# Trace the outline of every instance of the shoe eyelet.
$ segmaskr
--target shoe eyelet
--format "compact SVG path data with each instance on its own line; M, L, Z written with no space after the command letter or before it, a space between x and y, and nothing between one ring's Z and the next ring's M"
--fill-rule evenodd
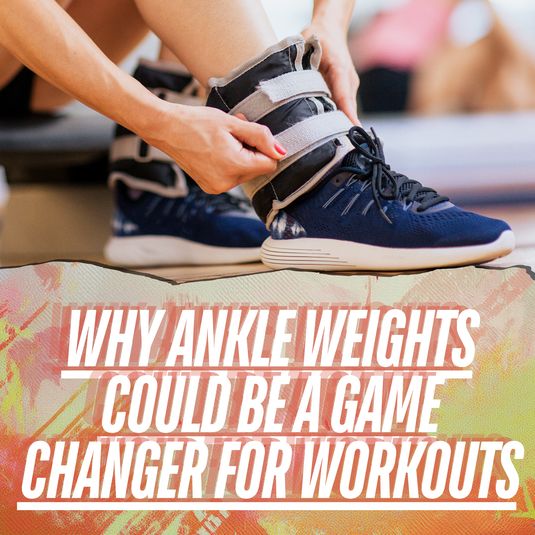
M333 178L331 182L335 187L339 187L340 186L348 179L340 176L337 176Z

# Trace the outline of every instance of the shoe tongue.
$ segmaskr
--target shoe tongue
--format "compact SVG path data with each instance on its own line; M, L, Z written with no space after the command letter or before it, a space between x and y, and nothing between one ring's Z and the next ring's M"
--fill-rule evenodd
M402 178L400 186L398 181L399 188L398 191L398 200L402 201L404 197L409 194L413 187L422 185L418 182L407 180L405 176L403 175L396 174L396 178ZM414 197L414 201L419 203L423 202L427 198L440 196L434 190L428 191L430 190L423 189L417 193Z
M402 194L407 192L408 193L412 188L412 184L409 182L405 182L399 187L399 191L400 197L401 199Z
M365 157L356 150L353 150L347 154L342 162L342 166L355 167L367 171L371 163L369 159ZM367 150L369 148L367 143L362 143L361 147Z

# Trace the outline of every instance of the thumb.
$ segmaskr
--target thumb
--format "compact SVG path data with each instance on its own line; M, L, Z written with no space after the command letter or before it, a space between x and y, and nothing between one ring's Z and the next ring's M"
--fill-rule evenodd
M267 156L274 159L279 160L286 154L286 150L280 145L271 133L268 127L254 123L250 123L244 115L240 113L235 116L241 120L233 123L233 127L231 131L232 135L244 144L248 146L256 149Z

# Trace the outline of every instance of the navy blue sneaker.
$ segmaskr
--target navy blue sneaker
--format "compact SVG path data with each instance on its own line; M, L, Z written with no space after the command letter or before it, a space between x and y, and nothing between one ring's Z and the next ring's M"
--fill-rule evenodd
M115 208L112 223L113 235L105 247L105 255L108 261L118 265L131 266L227 264L254 262L260 259L260 246L269 234L265 226L255 214L248 200L228 193L213 195L205 193L194 181L187 177L188 194L183 197L169 198L150 192L133 189L120 182L116 184L115 197Z
M385 161L382 145L373 131L373 137L360 127L350 129L349 137L355 149L346 155L340 166L324 180L319 187L297 200L277 214L271 226L271 235L262 246L262 260L268 267L328 270L375 270L386 271L413 270L480 263L504 256L514 249L514 235L506 223L461 210L434 190L391 170Z

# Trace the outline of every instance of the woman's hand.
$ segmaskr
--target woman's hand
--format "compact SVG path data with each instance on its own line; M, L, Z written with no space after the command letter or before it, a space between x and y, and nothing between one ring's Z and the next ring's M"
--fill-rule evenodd
M240 184L261 175L269 174L275 171L277 162L286 152L277 142L267 127L249 122L243 116L234 117L214 108L182 106L161 101L164 106L164 112L158 121L151 126L152 134L146 135L142 132L138 132L148 143L160 149L173 158L182 169L195 180L205 192L215 194L227 191Z
M347 30L353 2L346 2L345 14L339 15L342 11L339 4L331 5L328 0L323 2L316 2L312 23L301 33L305 39L314 34L319 38L322 49L322 57L319 69L331 90L334 101L339 109L343 111L356 126L361 124L357 115L356 95L359 84L359 79L348 50L347 41Z

